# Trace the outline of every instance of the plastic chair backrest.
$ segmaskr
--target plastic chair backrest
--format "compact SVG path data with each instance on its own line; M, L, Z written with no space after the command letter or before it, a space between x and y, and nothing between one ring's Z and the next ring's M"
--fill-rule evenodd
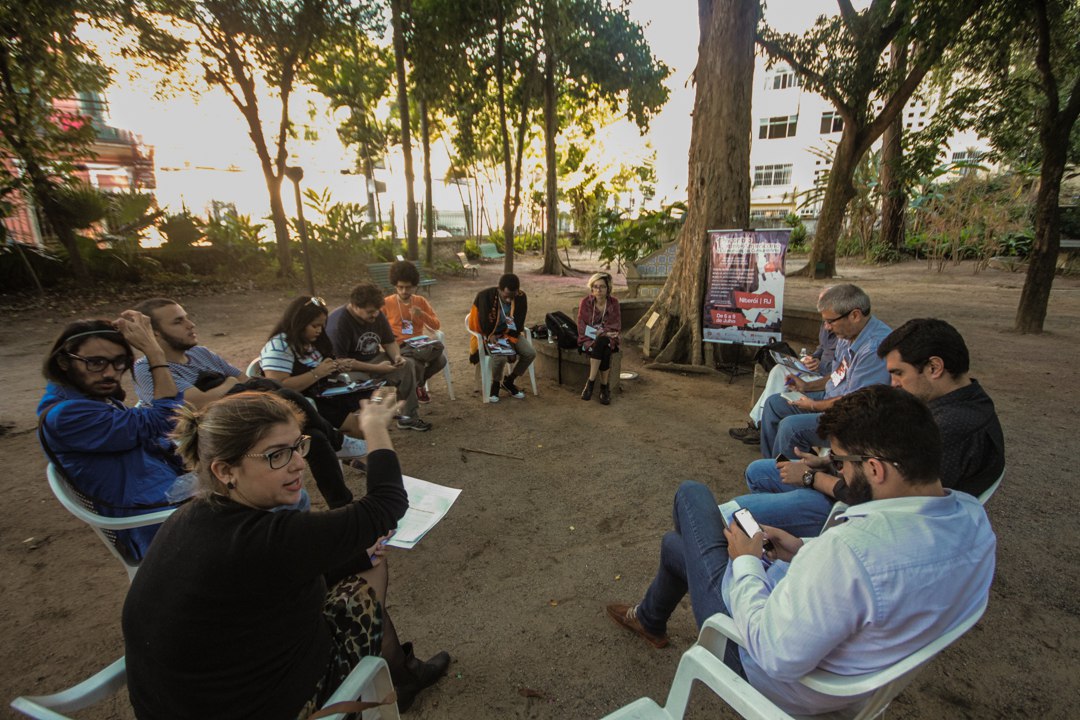
M130 580L135 576L139 562L128 558L119 548L116 541L116 531L159 524L164 522L177 508L167 508L153 512L125 517L107 517L99 514L90 500L79 492L62 474L54 464L49 463L46 470L49 487L64 508L77 518L90 526L114 556L124 565Z

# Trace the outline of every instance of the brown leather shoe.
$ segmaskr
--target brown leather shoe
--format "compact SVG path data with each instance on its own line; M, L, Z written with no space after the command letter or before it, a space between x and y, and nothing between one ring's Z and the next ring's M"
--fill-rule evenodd
M605 606L607 613L613 621L637 634L658 649L666 647L670 642L666 635L655 635L650 633L643 628L636 616L637 606L616 603Z

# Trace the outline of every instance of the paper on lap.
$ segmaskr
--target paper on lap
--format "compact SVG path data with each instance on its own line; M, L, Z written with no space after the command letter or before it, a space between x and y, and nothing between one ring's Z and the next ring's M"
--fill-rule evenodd
M444 517L459 495L461 490L424 481L404 474L403 483L409 498L409 508L399 522L394 536L387 542L388 546L411 549Z

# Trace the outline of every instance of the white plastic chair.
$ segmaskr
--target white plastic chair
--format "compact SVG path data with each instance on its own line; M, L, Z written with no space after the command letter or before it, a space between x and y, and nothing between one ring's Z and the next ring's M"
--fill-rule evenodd
M821 693L841 697L851 697L874 692L865 703L850 711L808 716L788 715L722 662L728 639L740 643L741 639L732 619L721 612L709 618L700 631L698 642L682 656L665 705L661 707L650 698L641 698L607 716L602 720L677 720L683 718L694 681L701 681L740 715L751 720L800 720L804 718L826 719L867 720L881 716L893 698L909 684L919 670L975 624L987 609L985 602L953 628L922 648L889 667L873 673L853 676L842 676L817 669L799 680L802 684Z
M126 658L122 657L90 678L72 687L51 695L35 696L21 696L12 701L11 707L26 716L40 720L70 720L70 716L63 713L75 712L89 707L118 693L126 684ZM387 698L394 689L386 661L376 656L369 656L362 659L322 707L328 707L334 703L353 700L359 697L381 700ZM395 702L362 712L364 720L401 720ZM345 713L336 713L326 717L334 720L344 720Z
M978 496L978 499L981 504L985 505L998 489L1002 482L1005 475L1005 469L1003 468L1002 472L995 482Z
M46 474L49 487L64 508L77 518L89 525L106 546L112 555L124 565L130 581L134 578L140 564L124 556L120 551L116 543L116 531L161 524L177 509L172 507L152 512L126 517L107 517L99 514L94 507L93 503L74 488L52 463L48 463Z
M479 376L481 397L484 404L489 402L489 390L492 384L491 357L487 350L485 339L483 335L469 327L469 317L468 313L465 317L465 327L469 334L476 339L479 353ZM528 369L532 389L534 396L538 396L534 362ZM532 344L532 334L530 329L526 327L523 331L528 341ZM506 371L510 370L510 364L506 363Z
M442 343L444 347L444 355L446 362L442 371L447 387L448 393L450 400L457 400L453 390L450 364L448 352L445 350L446 346L445 339L445 333L440 330L433 330L434 337ZM425 390L428 390L428 383L425 383Z

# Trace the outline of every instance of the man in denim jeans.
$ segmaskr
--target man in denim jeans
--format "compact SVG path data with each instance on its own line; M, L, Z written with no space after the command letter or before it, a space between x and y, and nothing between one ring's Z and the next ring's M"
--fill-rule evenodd
M816 668L843 675L869 674L890 666L949 631L986 601L994 571L996 540L981 504L969 494L944 489L939 479L942 449L940 434L927 405L903 390L877 385L843 396L821 415L819 431L830 440L836 465L848 485L851 507L822 536L806 541L767 524L751 538L734 521L728 526L708 487L687 481L676 491L673 529L662 538L659 569L639 605L608 604L609 617L658 648L668 645L667 621L688 591L698 627L718 611L730 615L741 637L739 645L728 643L727 663L786 713L818 714L856 707L869 696L834 697L809 689L797 680ZM766 534L772 549L764 553Z

